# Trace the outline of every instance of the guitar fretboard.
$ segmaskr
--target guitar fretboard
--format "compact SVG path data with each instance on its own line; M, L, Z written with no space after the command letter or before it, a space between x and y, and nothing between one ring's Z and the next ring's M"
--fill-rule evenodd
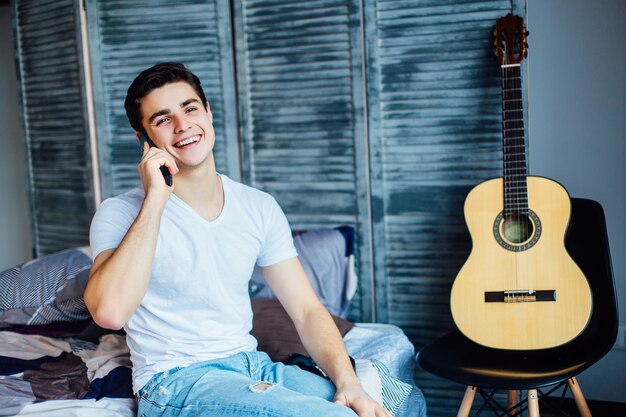
M513 214L528 214L527 173L523 107L520 64L502 65L502 97L503 149L504 205L504 212L505 216Z

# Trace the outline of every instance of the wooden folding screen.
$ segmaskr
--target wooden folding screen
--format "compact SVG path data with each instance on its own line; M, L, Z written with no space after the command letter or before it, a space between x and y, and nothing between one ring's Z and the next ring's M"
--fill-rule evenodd
M501 175L501 120L499 67L493 57L491 32L496 19L512 10L524 17L523 1L417 0L202 0L125 2L110 0L69 0L33 2L14 0L14 10L21 91L30 168L35 241L37 254L86 243L89 220L95 208L94 180L100 181L103 199L139 184L135 168L141 152L124 114L123 101L128 84L141 69L163 60L184 61L202 80L215 117L217 167L220 172L272 193L284 208L294 230L350 224L357 229L359 291L351 312L352 320L394 323L403 328L418 349L452 327L448 300L451 283L471 247L462 214L462 202L470 188L481 180ZM427 393L430 416L451 415L462 388L418 372L417 383ZM86 104L87 90L93 91L97 150L90 148ZM90 72L85 70L80 33L81 6L87 20ZM91 157L96 150L100 174L93 179ZM85 84L85 73L91 74L92 86Z
M363 50L359 1L353 0L333 0L298 2L283 0L235 2L238 81L241 117L244 178L247 183L272 193L283 207L293 228L302 230L311 228L350 225L356 228L360 279L357 296L352 304L353 316L367 318L372 317L371 260L368 167L364 105Z

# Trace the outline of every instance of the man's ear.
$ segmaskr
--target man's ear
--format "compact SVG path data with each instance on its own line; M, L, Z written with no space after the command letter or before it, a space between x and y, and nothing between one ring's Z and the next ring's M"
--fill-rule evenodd
M208 100L205 103L205 107L208 114L209 118L212 124L213 118L210 106Z
M137 140L140 142L141 142L141 133L139 131L135 131L135 135Z

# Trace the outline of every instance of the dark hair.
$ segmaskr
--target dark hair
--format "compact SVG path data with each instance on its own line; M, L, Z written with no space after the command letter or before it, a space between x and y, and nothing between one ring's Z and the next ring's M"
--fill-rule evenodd
M203 90L199 78L189 70L182 63L172 62L163 62L155 65L141 72L134 80L129 87L127 93L124 106L129 121L134 130L144 133L146 133L141 123L142 118L141 107L141 102L150 92L167 84L178 82L187 82L195 91L205 107L207 101Z

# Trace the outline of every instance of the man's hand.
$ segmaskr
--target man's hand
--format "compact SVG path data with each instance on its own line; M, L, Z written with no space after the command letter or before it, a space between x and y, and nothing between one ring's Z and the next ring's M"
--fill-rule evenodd
M137 168L141 179L146 196L156 197L164 203L169 197L174 188L174 183L171 187L166 185L160 170L161 165L167 167L171 174L176 174L178 170L175 160L170 154L156 147L150 147L148 143L144 141L143 148L143 152L141 160Z
M353 385L348 387L338 388L333 402L349 407L357 413L359 417L392 417L392 414L367 394L360 385Z

